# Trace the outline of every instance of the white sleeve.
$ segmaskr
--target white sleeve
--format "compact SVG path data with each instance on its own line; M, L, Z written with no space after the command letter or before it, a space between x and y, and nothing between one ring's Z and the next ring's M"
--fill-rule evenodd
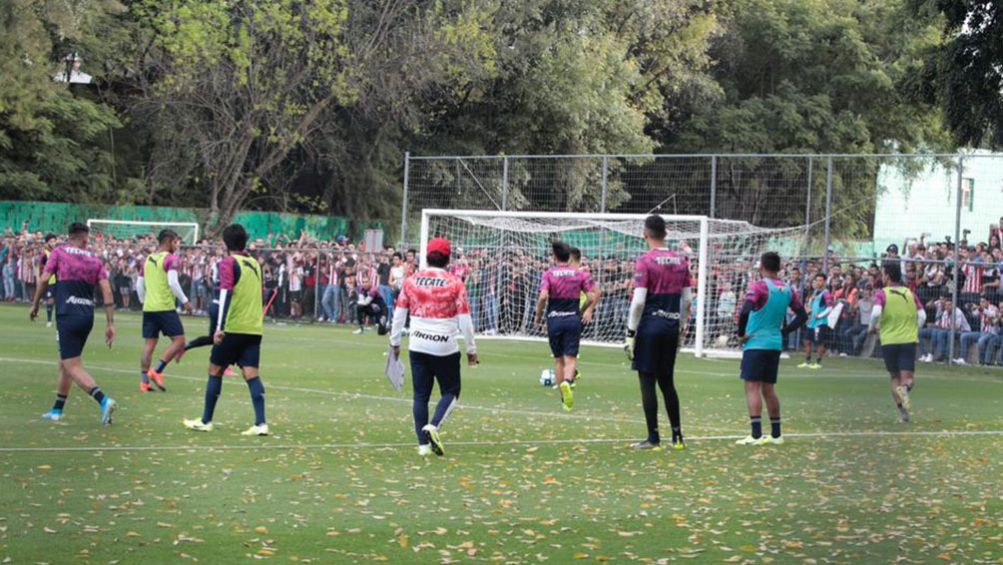
M927 319L927 314L925 308L917 309L918 326L921 328L925 326Z
M883 306L879 305L875 305L873 308L871 317L869 321L869 329L873 329L877 323L880 319L883 310Z
M407 308L395 308L390 336L390 345L398 348L401 344L401 337L403 330L409 311Z
M631 331L636 331L643 313L644 307L646 300L648 290L645 288L635 288L629 310L628 321L627 328Z
M461 333L463 334L463 338L466 345L466 350L468 354L476 354L476 346L474 338L474 329L471 314L458 314L458 325Z
M145 296L146 292L145 285L145 281L143 276L139 275L136 280L136 291L138 296L141 303L145 303Z
M228 292L229 291L223 288L220 292L217 323L216 325L217 331L224 331L224 324L226 313L226 303Z
M188 299L185 294L180 284L178 272L175 270L171 270L167 272L168 284L175 297L183 304L187 303Z

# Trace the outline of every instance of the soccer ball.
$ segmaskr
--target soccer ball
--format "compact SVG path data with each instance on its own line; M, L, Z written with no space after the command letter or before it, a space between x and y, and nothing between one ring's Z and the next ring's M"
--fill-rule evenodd
M729 336L726 334L722 334L717 337L715 341L717 348L727 348L729 341Z
M555 379L555 375L553 369L544 369L541 373L539 382L543 386L547 387L552 386Z

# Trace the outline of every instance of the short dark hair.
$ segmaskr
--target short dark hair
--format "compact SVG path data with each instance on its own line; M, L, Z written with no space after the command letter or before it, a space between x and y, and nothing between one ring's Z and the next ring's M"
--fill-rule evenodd
M558 261L563 262L569 261L571 254L571 248L568 244L561 241L556 241L552 243L552 251L554 256Z
M90 228L87 225L80 222L73 222L69 227L68 231L68 235L73 236L77 236L81 234L87 234L90 232Z
M650 237L660 240L665 239L666 235L666 224L664 219L659 215L650 215L645 219L644 228Z
M882 267L884 273L893 283L902 283L902 273L900 264L896 261L885 261Z
M582 254L580 249L576 247L571 247L570 250L570 255L573 260L580 262L581 260Z
M231 224L224 229L222 235L223 240L228 250L235 251L241 251L245 250L249 236L245 228L240 224Z
M396 252L394 253L393 253L392 257L395 257L399 259L403 260L403 257L401 253L400 252Z
M814 279L818 279L821 278L824 282L827 278L826 275L825 275L821 273L817 273L814 278Z
M437 251L429 253L426 257L427 262L430 267L441 268L445 268L449 263L450 259L449 255L445 255Z
M50 233L46 234L43 241L47 243L52 240L57 239L57 235L56 234L50 232Z
M179 235L175 231L166 229L160 231L157 238L159 243L162 244L168 240L179 239Z
M761 267L766 271L775 273L780 271L781 265L781 257L775 252L769 251L761 255L760 263Z

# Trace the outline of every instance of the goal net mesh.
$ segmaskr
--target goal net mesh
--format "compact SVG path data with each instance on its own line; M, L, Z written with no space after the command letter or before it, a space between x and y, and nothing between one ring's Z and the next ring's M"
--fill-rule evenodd
M477 333L518 338L544 338L546 330L534 326L533 317L543 272L551 265L551 243L559 239L582 251L582 265L602 289L602 298L583 334L583 341L602 344L620 343L623 339L632 291L635 259L647 250L643 236L643 217L610 215L600 218L510 216L500 212L492 215L466 215L459 211L427 213L427 238L446 237L453 243L452 271L465 278ZM701 219L667 216L667 247L690 258L694 303L684 347L695 346L696 316L704 316L703 350L736 350L738 345L734 337L740 305L747 285L758 277L758 256L772 249L785 257L798 256L805 241L805 228L762 229L745 222L708 219L706 240L701 240ZM708 267L703 292L697 286L701 246L706 246ZM697 296L707 297L701 306Z
M134 222L118 220L89 219L87 223L91 230L92 234L120 240L125 240L146 237L156 238L157 234L164 229L169 229L176 232L184 243L188 245L194 245L198 243L199 228L197 223L185 222Z

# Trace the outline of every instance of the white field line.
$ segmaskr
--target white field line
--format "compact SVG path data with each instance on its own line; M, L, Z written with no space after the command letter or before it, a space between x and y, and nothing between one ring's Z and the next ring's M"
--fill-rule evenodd
M403 442L373 443L357 443L299 444L276 444L260 443L252 446L248 444L240 445L110 446L23 447L10 447L0 448L0 453L64 452L147 452L170 451L193 452L199 451L260 450L376 449L389 449L415 447L414 443ZM824 439L890 437L928 437L1003 436L1003 430L945 431L903 431L821 432L784 434L784 438ZM451 446L468 446L473 447L488 446L503 447L507 446L542 445L631 444L637 438L586 438L582 439L476 441L463 441L447 442ZM721 441L737 440L745 437L740 435L689 436L686 442Z
M524 416L551 417L596 422L605 422L639 424L645 424L645 420L629 418L606 417L584 414L567 414L557 410L550 412L498 407L492 407L461 403L457 407L464 410L482 411L495 414L510 414ZM411 399L403 396L385 396L346 391L335 391L291 386L267 384L268 389L323 395L346 397L352 399L362 399L409 404L413 403ZM0 362L19 363L54 366L55 362L32 359L27 359L0 357ZM693 424L685 426L689 429L695 429L714 432L736 432L736 429ZM116 368L96 366L89 366L91 370L128 374L135 374L139 371ZM169 378L197 382L202 382L206 379L175 374L171 374Z

